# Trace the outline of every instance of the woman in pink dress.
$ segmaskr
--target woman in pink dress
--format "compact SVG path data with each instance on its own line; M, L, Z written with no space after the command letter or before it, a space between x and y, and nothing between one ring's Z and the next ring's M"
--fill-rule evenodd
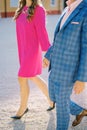
M20 66L18 74L18 80L20 85L20 89L21 101L19 109L16 115L16 116L11 117L14 119L20 119L28 110L27 106L29 93L30 92L29 88L28 79L32 80L42 91L43 93L47 98L50 105L50 106L47 110L49 111L53 109L54 107L54 103L50 100L47 88L47 85L42 78L36 75L40 75L42 71L42 51L47 51L50 46L50 44L48 36L45 25L45 10L42 6L38 1L39 0L19 0L19 6L17 10L16 11L14 18L16 21L16 26L17 38L18 48L19 60Z

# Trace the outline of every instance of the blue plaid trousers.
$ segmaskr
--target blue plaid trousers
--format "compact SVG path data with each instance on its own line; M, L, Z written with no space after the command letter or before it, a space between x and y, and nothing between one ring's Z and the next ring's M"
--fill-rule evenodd
M68 127L70 118L70 114L75 115L77 115L84 109L74 103L70 101L70 95L72 91L73 84L64 83L63 81L63 83L53 82L53 81L49 79L49 94L52 101L56 102L56 115L57 119L56 124L56 130L68 130Z

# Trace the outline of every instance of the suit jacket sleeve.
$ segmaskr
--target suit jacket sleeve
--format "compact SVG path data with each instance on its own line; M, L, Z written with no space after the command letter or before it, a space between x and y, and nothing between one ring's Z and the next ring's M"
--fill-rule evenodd
M36 9L35 16L35 23L34 21L36 30L38 40L41 46L42 51L47 51L50 46L50 42L48 36L48 34L46 28L46 22L45 17L46 19L46 13L44 8L43 7L39 7Z
M53 49L53 44L48 50L45 55L44 57L45 57L50 61L51 61L51 57Z
M77 80L84 81L82 82L87 82L87 15L86 18L84 20L82 28L81 41L81 45L80 56L79 67L78 71Z

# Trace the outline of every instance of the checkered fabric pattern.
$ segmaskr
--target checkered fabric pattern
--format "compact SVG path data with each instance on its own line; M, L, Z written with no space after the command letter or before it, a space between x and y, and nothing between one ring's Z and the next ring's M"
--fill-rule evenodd
M49 91L51 99L55 102L56 102L56 112L57 118L56 123L57 121L56 125L57 123L56 128L56 130L67 130L68 128L68 126L70 118L70 106L69 108L70 102L70 98L69 98L72 91L72 88L73 84L69 83L69 84L62 82L64 83L55 82L51 80L51 81L48 82L52 84L49 84ZM53 94L54 92L54 96Z
M70 101L70 113L73 115L77 115L81 113L84 109L76 104L74 102Z
M73 85L71 84L73 83L77 80L84 81L82 82L87 82L87 4L87 0L83 0L80 4L72 13L65 22L61 29L60 28L60 23L62 18L64 14L64 11L63 13L58 21L54 36L53 44L49 49L46 54L45 57L50 60L50 66L49 71L50 69L49 78L49 93L52 100L56 102L56 109L57 121L57 125L56 130L68 130L70 108L69 107L70 99L69 99Z
M68 130L68 128L70 117L70 108L69 107L70 99L69 99L72 88L72 84L63 84L59 83L56 85L56 89L57 87L58 89L57 88L55 93L56 103L56 110L57 118L57 122L56 125L57 123L56 130Z
M63 82L64 83L55 82L49 79L49 91L50 97L52 101L56 102L56 109L57 121L56 121L57 123L56 130L67 130L68 128L70 118L70 114L74 115L78 115L79 113L83 111L83 108L74 103L75 102L70 101L70 95L72 91L73 85L73 83L69 83Z
M55 82L59 81L73 82L76 80L78 80L82 81L87 82L87 5L86 7L87 3L86 3L83 1L73 12L66 21L61 30L59 30L60 26L61 18L59 19L55 33L54 38L53 44L46 54L45 57L49 59L50 61L50 65L51 73L50 77L52 80L53 78Z

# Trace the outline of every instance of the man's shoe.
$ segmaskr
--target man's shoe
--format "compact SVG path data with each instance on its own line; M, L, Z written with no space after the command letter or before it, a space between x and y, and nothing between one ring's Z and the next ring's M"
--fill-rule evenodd
M21 116L15 116L11 117L13 119L18 120L16 119L21 119L23 115L27 113L29 110L27 107L25 111Z
M76 125L80 124L81 121L84 116L87 116L87 110L83 110L79 115L77 115L75 120L73 121L72 126L76 126Z
M51 106L46 110L49 111L50 111L54 109L55 107L55 103L54 101L52 108Z

